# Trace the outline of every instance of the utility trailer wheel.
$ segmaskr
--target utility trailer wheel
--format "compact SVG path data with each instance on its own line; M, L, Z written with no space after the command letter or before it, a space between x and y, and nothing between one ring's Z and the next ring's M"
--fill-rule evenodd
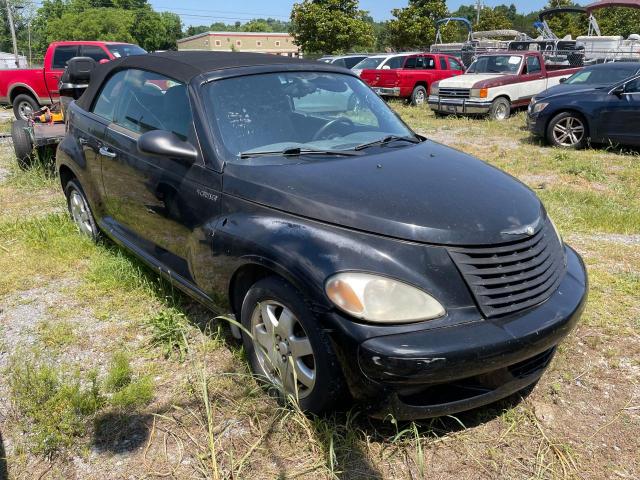
M12 137L14 149L18 165L23 169L27 169L32 166L36 156L31 136L28 131L28 123L23 120L15 120L12 125L11 135Z

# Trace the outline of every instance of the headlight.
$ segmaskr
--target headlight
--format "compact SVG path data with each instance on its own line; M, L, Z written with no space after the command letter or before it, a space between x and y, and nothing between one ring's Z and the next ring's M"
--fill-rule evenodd
M445 310L439 302L426 292L402 282L385 277L372 274L355 272L347 272L334 275L328 279L325 285L325 291L330 300L340 309L357 318L373 322L388 323L401 323L414 322L436 318L445 314Z
M544 102L540 102L532 105L532 113L538 113L542 111L542 110L549 104Z
M481 98L487 98L488 96L488 88L472 88L470 91L470 97Z
M436 83L431 86L430 93L432 95L439 95L439 85Z

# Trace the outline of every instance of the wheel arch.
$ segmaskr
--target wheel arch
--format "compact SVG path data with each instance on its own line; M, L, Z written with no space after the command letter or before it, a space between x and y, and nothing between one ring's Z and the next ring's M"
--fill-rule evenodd
M29 86L25 84L21 83L16 84L12 85L9 91L8 96L10 103L12 104L16 97L21 94L25 94L31 96L36 102L36 103L40 104L39 98L35 91Z
M576 108L567 107L558 109L551 114L546 121L544 125L544 131L546 137L549 126L554 119L559 115L563 113L571 113L576 115L580 117L584 121L586 129L587 138L589 138L591 134L591 126L587 117L583 112Z
M63 163L58 169L59 178L61 183L62 188L64 189L66 185L69 181L73 179L77 179L77 176L69 166Z

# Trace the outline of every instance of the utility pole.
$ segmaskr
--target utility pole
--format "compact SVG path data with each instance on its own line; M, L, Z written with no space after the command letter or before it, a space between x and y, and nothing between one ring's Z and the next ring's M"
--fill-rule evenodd
M17 46L17 42L11 9L9 4L9 0L6 0L7 16L9 24L12 37L13 47L15 59L16 68L20 68L18 50Z
M476 25L479 24L480 20L480 13L482 6L482 0L477 0L476 7L477 12L476 13Z

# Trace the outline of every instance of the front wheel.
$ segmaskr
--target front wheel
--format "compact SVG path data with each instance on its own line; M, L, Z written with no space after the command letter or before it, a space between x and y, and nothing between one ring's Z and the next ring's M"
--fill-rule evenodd
M427 89L423 86L420 85L415 87L412 93L410 101L411 105L418 106L422 105L426 102L427 94Z
M330 410L345 397L346 389L341 367L328 336L319 325L300 293L284 279L273 276L260 280L251 287L244 299L241 312L241 319L243 327L243 342L253 373L272 387L281 399L287 397L295 399L303 411L316 414Z
M550 144L559 147L577 149L584 148L587 141L587 126L585 120L580 116L571 112L562 112L554 117L549 123L546 133L546 137Z
M500 121L506 120L510 117L511 109L511 103L505 97L496 98L492 103L489 114L490 118Z

